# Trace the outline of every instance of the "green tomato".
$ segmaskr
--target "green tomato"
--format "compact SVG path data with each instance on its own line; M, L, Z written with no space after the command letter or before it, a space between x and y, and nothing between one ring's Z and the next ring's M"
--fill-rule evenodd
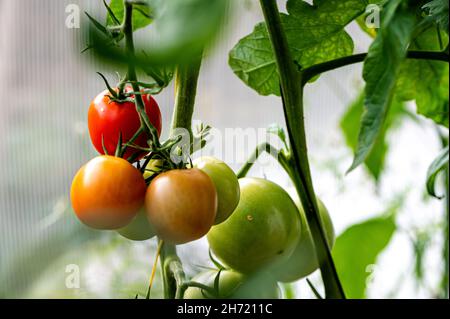
M219 275L218 287L218 291L213 294L210 292L200 288L194 287L189 287L185 292L184 299L279 299L279 288L275 280L266 274L262 274L247 276L232 270L222 270L220 273L215 270L211 270L199 274L192 279L193 282L197 282L214 289L215 280Z
M311 232L307 222L306 216L301 204L298 204L302 227L302 234L293 253L285 263L280 266L277 277L278 281L285 282L293 282L309 275L319 268L318 258L316 254ZM320 199L318 199L318 205L328 244L332 248L335 241L335 233L331 218L326 207Z
M239 183L237 177L231 168L227 164L222 161L212 157L208 157L204 156L194 161L193 166L205 172L210 177L214 184L218 195L218 207L215 222L215 224L219 224L225 221L233 212L239 203L240 193Z
M244 178L239 180L241 191L241 199L234 213L223 223L212 227L207 236L212 251L223 263L231 268L243 273L249 273L264 268L276 265L280 262L288 258L293 251L299 239L301 228L300 220L297 207L286 191L276 184L267 180L258 178Z
M116 231L119 233L119 234L128 239L135 241L142 241L147 240L155 236L155 231L149 222L147 218L145 209L141 209L135 218L126 226Z

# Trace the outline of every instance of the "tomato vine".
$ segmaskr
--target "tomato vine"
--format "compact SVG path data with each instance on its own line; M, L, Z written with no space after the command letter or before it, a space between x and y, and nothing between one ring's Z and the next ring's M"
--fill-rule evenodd
M356 63L365 62L363 76L367 84L365 101L366 111L363 116L358 148L351 169L355 168L367 158L389 110L400 65L405 60L419 60L449 62L448 50L419 50L409 43L415 31L417 17L409 5L397 0L389 2L385 9L391 19L396 14L404 19L406 26L389 25L389 18L367 53L334 57L324 62L313 63L307 60L302 64L302 58L292 52L289 23L302 25L296 20L287 20L287 15L280 14L276 0L259 0L265 22L258 25L254 32L262 36L257 39L266 39L265 45L270 47L268 58L274 58L268 65L274 68L276 76L267 88L261 89L247 77L243 80L260 93L280 95L287 131L287 139L281 129L275 130L285 145L280 150L267 143L260 144L237 174L238 178L245 177L258 157L265 151L274 157L286 172L294 185L301 202L312 237L325 289L325 298L345 299L346 295L334 262L312 179L307 146L304 113L304 91L308 83L323 73ZM134 148L146 152L143 165L139 161L137 166L143 174L152 160L163 161L162 167L145 180L148 186L160 174L170 170L191 168L190 157L195 150L203 146L203 138L208 129L204 127L196 137L191 126L204 47L196 44L189 61L175 60L175 100L169 139L163 143L159 139L159 132L149 119L143 99L144 92L159 93L170 82L165 70L161 73L152 65L146 66L143 58L136 53L133 36L135 29L133 12L135 8L150 20L150 15L140 7L148 4L144 1L123 0L123 21L117 18L113 10L104 2L113 25L105 28L88 15L94 25L115 42L125 39L125 54L115 51L111 53L118 60L127 64L127 75L119 82L117 95L102 75L111 94L111 100L117 102L133 100L140 122L140 127L129 140L123 141L120 133L116 156L123 157L127 148ZM183 298L188 287L199 288L214 295L218 290L198 282L187 279L174 242L164 242L160 235L157 256L160 260L165 298ZM372 66L379 61L385 48L393 36L388 30L402 28L401 45L390 53L389 60L394 68L381 69ZM340 23L336 24L334 31L344 33L344 27L362 14L363 1L356 1ZM441 155L430 169L428 183L429 194L434 195L434 183L436 175L444 169L448 172L448 161ZM136 67L143 68L156 82L151 84L138 81ZM292 17L297 14L292 6L307 6L301 1L289 1L287 10ZM178 145L182 138L180 129L184 130L189 140L188 149L180 149ZM148 148L133 143L144 133L148 138ZM386 80L381 87L376 86L377 76L382 77ZM232 59L239 60L239 43ZM308 282L315 295L322 298L309 280ZM139 159L137 155L128 159L132 164ZM180 155L184 157L178 162L174 161L173 156ZM127 92L126 85L131 85L132 92ZM448 257L448 246L442 253ZM162 57L146 52L156 59ZM156 274L154 265L151 282ZM234 72L241 76L239 72L234 64ZM448 144L443 153L448 155ZM448 270L442 280L448 279ZM446 185L448 199L448 175ZM220 271L214 285L219 281ZM146 298L150 298L150 288ZM147 25L145 21L139 27ZM319 11L320 5L314 8ZM446 231L448 237L448 222Z

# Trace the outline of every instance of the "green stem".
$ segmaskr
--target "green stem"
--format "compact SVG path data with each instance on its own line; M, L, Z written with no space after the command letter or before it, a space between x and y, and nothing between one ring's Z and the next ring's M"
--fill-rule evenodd
M163 278L164 296L165 299L175 299L178 287L184 283L185 277L181 262L177 254L175 245L165 244L162 249L160 257L160 260Z
M129 58L128 69L126 79L131 82L132 86L134 92L140 92L140 88L138 84L136 69L135 65L133 61L135 61L135 51L133 35L132 14L133 16L133 4L126 0L124 0L124 7L125 13L123 27L123 31L125 36L126 48L126 52ZM141 125L145 130L151 136L152 140L153 147L159 147L160 145L158 134L157 130L150 121L147 115L145 110L145 106L141 95L137 94L135 96L136 105L136 109L140 117Z
M274 158L278 160L279 158L280 151L268 143L263 143L259 145L258 145L253 153L249 158L247 161L241 168L237 174L237 178L242 178L246 176L255 163L259 157L263 152L266 152L271 155L275 157Z
M303 75L303 85L309 81L316 76L322 73L340 68L349 65L357 63L363 62L367 56L367 53L359 53L361 54L356 54L317 64L310 67L306 68L302 71ZM409 51L406 57L410 59L431 60L446 62L449 62L449 56L446 52L430 51Z
M188 65L179 65L176 72L175 87L176 85L176 98L174 107L174 111L172 119L172 134L179 128L183 128L187 130L191 139L193 138L192 127L192 120L194 109L194 105L196 96L197 86L201 63L201 57L200 57Z
M346 298L339 280L325 235L320 217L315 193L313 188L307 153L303 108L303 103L302 74L298 71L290 52L285 34L281 24L279 11L275 0L260 0L276 61L280 78L281 94L283 98L283 105L291 148L290 162L292 169L292 179L302 203L313 238L320 263L320 267L325 288L326 298Z
M177 128L183 128L187 130L192 138L192 119L194 108L197 85L201 62L201 57L187 66L179 66L177 70L176 81L176 93L173 118L172 121L171 136L174 137ZM161 256L161 263L163 271L164 295L166 299L171 299L179 297L180 293L179 291L185 281L185 276L183 271L182 264L176 252L176 247L167 243L163 248Z

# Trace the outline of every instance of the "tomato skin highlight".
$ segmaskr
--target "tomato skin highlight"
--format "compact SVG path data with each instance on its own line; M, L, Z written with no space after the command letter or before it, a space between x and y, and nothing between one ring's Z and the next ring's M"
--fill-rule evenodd
M231 268L243 273L250 273L264 268L274 267L279 263L287 259L293 251L300 235L301 226L297 208L287 192L278 185L272 182L259 178L243 178L238 181L241 188L241 198L237 208L233 213L224 223L214 226L207 235L208 242L212 251L218 259Z
M293 282L308 276L319 268L319 264L312 237L311 231L308 225L304 210L300 202L296 204L298 205L302 224L302 234L293 253L286 262L280 265L277 277L277 280L283 282ZM335 238L335 233L332 221L328 211L322 201L319 198L317 201L320 215L329 247L330 249L334 246Z
M146 189L146 185L141 173L134 167L124 159L116 157L103 155L93 159L83 166L74 177L71 188L71 202L75 213L80 220L89 227L96 229L106 229L111 230L123 227L130 223L144 203Z
M147 190L145 201L147 216L151 225L155 228L157 235L163 240L172 244L183 244L203 237L209 230L214 223L217 209L217 194L213 183L209 176L200 170L194 168L192 169L177 169L165 172L159 175L152 181Z
M189 287L185 292L184 299L269 299L279 299L279 289L276 281L266 274L258 274L254 276L248 276L232 270L222 270L220 273L218 290L219 294L217 295L212 295L206 291L196 287ZM201 283L211 288L214 288L214 282L218 274L218 270L210 270L201 273L192 278L192 281Z
M212 157L204 156L194 161L194 166L207 174L212 180L216 188L218 196L218 206L215 224L219 224L225 221L233 212L239 203L240 193L240 189L238 179L234 172L227 164L222 161Z
M106 90L101 93L91 102L88 113L88 126L91 140L95 148L100 154L105 155L102 143L102 136L103 138L105 147L109 155L114 155L119 138L119 134L122 133L122 142L125 143L130 140L140 127L140 120L134 103L130 102L119 103L110 100L110 91ZM146 112L150 121L154 126L158 132L158 137L161 133L162 126L161 113L158 105L151 95L142 95ZM135 140L134 144L144 147L148 147L147 141L149 137L144 132ZM128 147L123 157L126 159L136 153L140 154L140 158L145 155L145 152ZM132 90L128 88L127 91Z

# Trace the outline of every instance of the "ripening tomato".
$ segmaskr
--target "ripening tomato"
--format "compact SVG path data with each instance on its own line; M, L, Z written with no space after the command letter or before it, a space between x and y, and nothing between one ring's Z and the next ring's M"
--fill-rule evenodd
M185 292L184 299L279 299L279 288L275 280L268 274L259 273L251 275L245 275L232 270L222 270L220 273L216 270L211 270L199 274L192 279L193 282L201 283L202 284L213 289L215 280L218 275L218 290L213 294L207 290L195 287L189 287Z
M97 151L101 154L105 154L102 145L102 137L106 149L109 155L113 155L116 149L120 133L122 134L122 142L125 143L130 140L140 127L141 123L134 103L130 102L119 103L111 100L111 96L109 91L105 90L96 97L91 103L88 113L88 126L91 140ZM162 126L161 119L161 113L158 105L151 95L141 95L144 102L146 112L150 121L160 135ZM143 147L148 147L147 141L150 137L143 133L135 140L134 144ZM136 152L145 156L144 152L128 147L123 157L127 159Z
M78 172L73 180L71 190L71 201L74 210L79 219L86 225L96 229L117 229L125 226L130 223L144 203L146 188L146 183L141 173L127 161L121 158L105 155L96 157L83 166Z
M293 282L309 275L319 268L319 264L312 237L311 231L307 223L306 215L300 203L298 204L302 225L302 234L293 253L286 262L280 265L277 277L278 281L287 282ZM326 207L320 199L317 200L318 204L320 216L323 224L328 244L332 249L335 239L335 233L331 218Z
M217 209L217 194L213 182L207 174L198 169L193 168L191 169L179 169L168 171L157 176L151 183L148 188L145 199L148 220L154 228L159 237L165 241L174 244L183 244L200 238L206 234L214 223Z
M137 215L129 224L124 227L117 230L120 235L130 240L137 241L144 241L154 237L156 234L154 229L148 221L146 214L145 208L143 206Z
M240 189L238 179L236 175L233 171L227 164L220 160L212 157L205 156L194 161L194 166L207 174L212 180L216 188L218 199L218 206L215 224L219 224L225 221L233 212L239 203L240 193Z
M240 201L235 211L226 221L213 227L208 234L207 238L211 249L214 253L223 263L231 268L243 273L249 273L262 268L275 266L281 261L287 259L293 251L300 235L301 226L297 208L287 192L277 184L260 178L244 178L239 180L241 191Z

